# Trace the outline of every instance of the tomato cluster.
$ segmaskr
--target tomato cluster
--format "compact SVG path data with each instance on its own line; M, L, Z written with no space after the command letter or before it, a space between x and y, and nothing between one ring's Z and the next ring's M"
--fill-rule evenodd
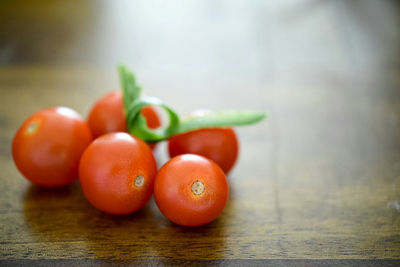
M173 136L168 140L168 148L171 159L158 171L152 151L156 143L147 143L128 133L122 95L119 90L108 94L97 101L92 108L86 121L74 110L64 107L45 109L34 114L26 120L18 130L12 142L12 155L17 168L30 181L37 185L47 187L65 186L79 178L84 195L93 206L104 212L112 214L129 214L143 207L154 193L156 204L164 215L176 224L187 226L198 226L211 222L222 212L228 197L228 186L226 175L232 168L236 161L238 153L238 142L235 132L230 128L207 128L190 131ZM147 106L140 111L149 129L158 129L161 125L161 119L153 107Z

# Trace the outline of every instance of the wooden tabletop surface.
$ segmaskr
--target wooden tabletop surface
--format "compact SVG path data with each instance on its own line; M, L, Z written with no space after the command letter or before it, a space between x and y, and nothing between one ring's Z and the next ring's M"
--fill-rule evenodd
M275 264L308 266L313 265L397 265L400 258L400 14L396 1L244 1L63 1L4 1L0 4L0 265L70 265L135 264L172 265L189 264L256 265ZM200 228L182 228L168 221L158 210L153 200L140 211L128 216L111 216L96 210L85 199L78 182L61 189L44 189L31 185L16 169L11 158L11 141L20 124L32 113L43 108L61 105L71 107L86 117L91 106L100 96L119 87L115 65L122 61L133 68L146 94L157 96L184 115L196 109L251 109L268 112L268 119L258 125L236 129L240 139L240 159L229 176L230 198L224 211L217 220ZM155 152L159 166L168 159L164 143Z

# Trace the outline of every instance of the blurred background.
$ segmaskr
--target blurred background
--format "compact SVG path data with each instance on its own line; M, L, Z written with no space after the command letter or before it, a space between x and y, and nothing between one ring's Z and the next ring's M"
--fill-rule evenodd
M284 257L346 255L343 248L332 246L321 252L316 244L326 244L334 234L337 244L346 244L353 255L373 255L380 257L398 253L400 210L400 7L399 1L379 0L287 0L264 1L260 0L138 1L59 1L17 1L1 0L0 5L0 149L2 157L10 159L9 145L17 128L29 114L46 107L60 105L70 106L86 116L92 104L104 93L118 88L116 64L122 62L133 68L146 94L157 96L184 115L198 108L217 109L251 109L268 112L269 118L259 125L238 129L241 142L240 160L230 177L234 201L224 217L224 256ZM244 252L230 250L242 234L258 240ZM235 222L243 222L243 213L247 215L248 228L235 229ZM16 176L16 170L7 162L8 177ZM300 223L309 226L306 233L294 230ZM256 229L269 229L278 236L260 234ZM385 248L385 242L397 242L389 248ZM257 207L252 214L248 212L251 207ZM14 182L4 179L11 187Z
M394 95L398 97L398 70L400 54L399 5L394 1L342 1L320 0L252 1L126 1L4 1L0 2L0 66L18 68L22 66L31 67L30 77L18 77L23 88L22 78L29 79L31 92L49 101L41 101L43 106L54 105L54 95L50 97L47 89L34 83L36 76L43 74L57 89L76 90L80 93L63 96L85 116L90 106L77 104L82 96L94 94L93 101L101 94L119 87L114 66L120 62L126 63L136 71L139 80L147 94L156 95L185 114L196 108L249 108L262 109L271 113L270 123L279 122L278 118L291 121L280 126L289 128L279 130L279 135L294 134L301 135L302 139L319 138L339 143L351 137L356 142L371 130L361 127L371 127L380 134L381 143L399 128L394 123L398 116ZM2 92L11 78L3 75ZM86 80L74 85L74 75ZM383 108L375 105L380 101L389 101ZM338 123L342 128L333 127L329 121ZM316 120L325 125L316 128ZM206 93L205 101L197 103ZM63 75L62 81L53 75ZM375 137L368 145L377 141ZM57 68L65 72L56 72Z
M396 1L373 1L294 0L278 1L156 1L4 1L0 2L0 66L11 71L0 73L3 104L3 111L7 112L17 105L22 108L15 112L23 118L41 108L58 105L66 105L76 109L85 117L93 102L104 93L118 88L116 64L122 62L133 68L146 94L158 96L184 116L197 108L216 109L255 109L270 113L268 121L257 128L250 127L242 130L249 139L262 143L267 151L273 150L274 157L292 157L295 162L300 155L319 158L328 154L342 166L364 169L364 164L381 158L389 149L399 150L399 77L400 55L399 6ZM16 99L7 87L22 88L20 98ZM35 97L42 99L25 106L24 100ZM353 157L365 159L362 165Z

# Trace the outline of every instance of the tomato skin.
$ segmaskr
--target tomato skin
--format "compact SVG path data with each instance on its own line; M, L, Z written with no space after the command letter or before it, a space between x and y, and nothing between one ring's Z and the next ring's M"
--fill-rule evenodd
M146 122L147 126L151 129L155 129L161 126L161 121L156 111L150 106L145 106L147 107L142 108L141 113L142 116L146 118Z
M93 106L89 114L88 119L88 124L91 130L94 137L95 138L107 133L114 132L127 132L122 96L121 91L115 91L105 95L96 102Z
M214 161L223 169L226 174L232 169L237 159L239 148L238 140L233 129L229 128L203 128L205 129L194 130L171 137L168 142L168 148L170 157L188 153L200 155L210 159Z
M154 181L157 170L156 163L152 152L145 142L129 134L120 132L118 133L111 133L103 135L92 142L87 148L82 156L79 167L79 176L82 189L89 202L98 209L104 212L112 214L128 214L138 210L144 206L150 198L153 192ZM144 177L144 183L141 187L135 186L136 178L141 175Z
M94 137L96 138L104 134L114 132L128 132L126 125L125 114L123 103L123 99L121 91L117 90L107 94L97 101L93 106L89 114L88 119L88 123ZM151 129L157 128L161 126L161 122L155 110L152 107L148 106L143 108L141 114L145 117L147 122L147 126Z
M160 210L168 219L177 224L191 227L204 225L214 220L222 211L227 201L229 192L227 179L224 173L220 167L212 161L204 157L192 154L185 154L173 158L166 163L159 171L156 177L154 189L154 194L155 200ZM200 181L204 186L204 192L198 195L194 194L193 190L194 182Z
M30 181L40 186L47 187L53 187L64 186L72 182L78 178L78 171L79 161L82 153L92 140L91 132L87 124L78 113L71 109L66 107L56 107L54 108L45 109L35 113L24 122L15 135L12 144L12 153L14 161L19 171Z

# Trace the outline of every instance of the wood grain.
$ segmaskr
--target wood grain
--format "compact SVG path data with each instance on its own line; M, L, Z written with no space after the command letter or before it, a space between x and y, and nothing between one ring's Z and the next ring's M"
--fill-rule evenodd
M254 2L242 1L230 2L200 1L173 3L167 6L161 1L146 2L80 1L61 1L1 1L0 6L0 176L0 265L7 265L79 265L116 264L185 265L274 265L303 266L327 264L334 265L397 265L400 258L400 43L398 4L390 1L310 1L286 3L280 1ZM219 109L231 108L263 110L269 112L269 118L259 125L237 129L241 145L239 162L229 176L230 199L221 216L209 225L197 228L183 228L169 222L158 210L153 200L142 210L129 216L112 216L97 211L87 202L77 182L65 188L50 190L33 186L20 175L13 164L10 150L13 136L19 126L31 113L46 107L62 105L69 106L86 116L93 102L103 94L118 87L115 65L121 60L133 66L146 94L158 96L184 116L196 108ZM155 152L160 166L168 159L164 143Z

